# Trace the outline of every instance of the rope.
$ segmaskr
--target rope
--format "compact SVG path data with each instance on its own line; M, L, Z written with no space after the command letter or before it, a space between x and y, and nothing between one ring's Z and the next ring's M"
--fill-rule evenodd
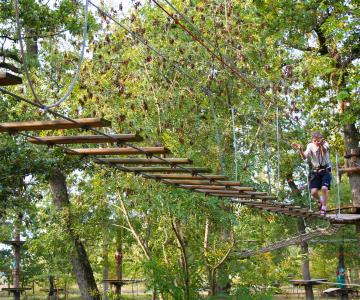
M280 142L279 123L279 107L277 104L276 109L276 130L277 148L277 196L279 195L280 189L280 158L281 160L280 151Z
M340 217L341 211L340 207L341 207L340 190L340 179L338 167L338 152L336 152L336 167L337 183L337 189L338 211L336 215L338 217Z
M235 172L235 181L239 180L238 179L238 166L237 151L238 153L237 146L237 142L235 126L235 107L231 107L232 120L233 136L233 140L234 154Z
M88 12L89 0L86 0L84 11L85 15L83 30L83 36L81 50L77 67L75 74L67 91L61 99L50 105L43 105L44 110L58 106L68 98L72 92L78 79L85 51L87 30L88 24ZM24 50L23 39L21 33L21 26L19 14L19 0L15 0L16 20L18 35L19 39L20 49L24 69L27 81L30 87L32 93L36 102L42 104L38 96L35 91L34 87L31 80L29 70L26 62Z
M218 127L218 121L214 103L212 95L209 97L211 108L214 120L214 124L215 134L217 142L218 148L218 152L222 176L224 173L224 161L221 149L221 139Z
M264 144L265 155L266 163L267 173L266 171L268 179L269 194L271 194L271 175L270 162L268 149L267 144L267 140ZM266 137L265 138L266 140Z
M307 161L305 165L306 166L306 170L307 186L308 193L309 207L310 212L312 209L311 192L310 189L310 177L309 179L310 174L309 165Z

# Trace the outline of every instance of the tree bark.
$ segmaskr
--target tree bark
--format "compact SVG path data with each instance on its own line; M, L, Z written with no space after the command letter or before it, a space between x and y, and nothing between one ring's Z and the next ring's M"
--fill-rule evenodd
M70 256L73 272L75 276L83 299L88 300L100 300L100 295L94 278L92 269L84 246L77 235L73 230L70 209L70 203L66 183L65 175L58 170L55 170L50 176L49 181L54 203L58 212L64 213L64 220L66 225L65 229L72 243L73 248Z
M13 278L13 284L14 288L21 288L20 284L21 280L20 276L21 252L21 245L19 244L13 244L14 261ZM20 241L20 230L22 218L22 214L19 214L17 220L15 220L15 224L14 241ZM14 290L13 295L14 300L20 300L20 295L21 295L20 291L15 291Z
M175 234L181 254L181 262L183 270L184 276L184 281L185 295L184 299L186 300L190 300L190 278L189 271L188 256L185 241L181 230L181 226L179 221L177 220L172 220L171 222L172 228Z

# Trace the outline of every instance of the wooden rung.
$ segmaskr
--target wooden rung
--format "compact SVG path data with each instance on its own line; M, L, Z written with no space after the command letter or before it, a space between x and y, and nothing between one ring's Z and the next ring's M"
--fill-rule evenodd
M339 172L339 174L348 173L360 173L360 167L351 167L347 168L342 168L338 170Z
M111 125L111 122L101 118L85 118L81 119L74 119L74 122L66 120L57 120L35 121L16 122L6 123L0 123L0 132L10 132L22 131L45 130L70 129L77 128L81 128L86 129L90 127L107 127Z
M156 176L159 179L170 179L181 180L179 179L187 180L191 180L192 183L194 179L195 180L198 180L204 178L201 176L205 176L210 179L217 180L226 180L229 178L226 176L221 175L205 174L192 175L186 174L152 174L152 176ZM209 181L204 181L207 182Z
M77 149L73 149L65 150L66 153L70 155L140 155L151 154L149 155L156 154L165 154L170 152L167 148L163 147L139 147L139 149L135 149L130 147L123 147L121 148L91 148Z
M208 195L217 197L221 197L228 198L226 197L233 198L242 198L246 199L248 198L252 198L252 196L251 195L241 194L232 195L228 194L215 193L209 192L211 193L207 193Z
M215 185L234 186L241 186L241 184L240 182L230 181L220 181L216 179L217 180L213 182L212 183L210 179L208 180L205 179L205 178L198 176L198 179L200 180L184 180L178 179L180 180L163 180L164 183L172 184L187 185ZM252 190L252 187L251 189L248 190Z
M156 158L125 158L121 159L117 158L102 158L102 162L97 162L100 164L192 164L192 160L185 158L166 158L162 159Z
M13 240L4 240L6 241L1 241L1 243L9 245L21 246L22 245L26 242L25 241Z
M258 194L254 195L257 199L270 200L277 200L277 197L265 195L256 195Z
M22 79L19 77L10 73L6 72L0 72L0 86L5 86L21 84L22 83Z
M109 137L100 135L73 136L48 136L44 137L28 138L28 142L35 144L53 145L54 144L73 144L108 143L113 143L134 142L143 141L143 138L136 134L119 134L117 135L110 135Z
M144 173L149 172L161 172L172 173L176 172L176 173L180 172L184 172L184 173L188 172L192 173L193 172L210 172L212 171L206 168L196 167L195 167L183 169L168 167L130 167L123 171L128 172L140 172Z
M223 190L204 189L195 189L195 191L206 193L219 194L237 195L241 193L242 195L243 193L243 191L239 190L238 191L234 190L223 189Z
M243 191L246 193L252 190L254 188L248 187L233 186L217 185L213 185L207 184L209 185L180 185L179 187L187 189L202 189L221 190L239 191Z
M254 191L245 191L246 194L253 195L260 195L264 196L268 194L266 192Z

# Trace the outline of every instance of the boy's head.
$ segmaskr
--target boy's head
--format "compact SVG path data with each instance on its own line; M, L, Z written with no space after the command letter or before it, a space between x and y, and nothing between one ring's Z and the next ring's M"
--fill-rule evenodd
M312 142L317 144L321 144L323 140L324 140L322 134L318 131L316 131L312 133Z

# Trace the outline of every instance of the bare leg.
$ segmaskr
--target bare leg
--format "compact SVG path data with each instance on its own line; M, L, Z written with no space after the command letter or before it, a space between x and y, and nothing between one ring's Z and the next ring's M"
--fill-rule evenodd
M326 208L328 196L328 188L326 186L322 186L322 207L325 208Z
M316 188L312 188L311 191L311 196L318 201L319 201L320 198L319 197L318 189Z

